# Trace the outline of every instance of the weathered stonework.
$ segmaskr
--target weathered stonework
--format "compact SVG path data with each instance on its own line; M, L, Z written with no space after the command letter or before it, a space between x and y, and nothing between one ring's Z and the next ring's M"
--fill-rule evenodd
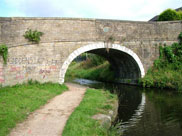
M88 19L58 18L0 18L0 44L4 43L8 45L9 51L8 61L7 65L3 64L2 56L0 59L0 82L3 86L8 85L25 82L30 79L37 80L41 82L45 82L49 81L63 83L65 73L70 62L78 55L86 51L98 54L107 58L112 65L116 72L116 75L122 79L136 79L143 76L149 67L153 65L153 60L157 58L159 54L158 48L161 43L162 46L165 42L168 45L177 41L178 34L182 31L182 21L164 22L144 22L126 21L110 20ZM27 41L23 36L27 29L37 30L44 33L39 44L33 44ZM108 47L107 42L109 37L114 37L114 42ZM106 52L105 48L109 48L109 53Z

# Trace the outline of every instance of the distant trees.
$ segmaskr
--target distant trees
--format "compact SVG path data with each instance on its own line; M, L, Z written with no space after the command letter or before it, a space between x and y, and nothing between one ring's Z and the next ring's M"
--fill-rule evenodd
M158 21L171 21L178 20L182 20L182 11L177 11L172 9L168 9L164 11L159 15Z

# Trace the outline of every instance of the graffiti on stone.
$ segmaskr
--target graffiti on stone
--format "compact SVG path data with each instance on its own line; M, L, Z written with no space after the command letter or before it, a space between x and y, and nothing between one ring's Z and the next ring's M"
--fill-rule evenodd
M17 66L19 67L15 66L11 66L10 68L10 72L17 72L21 70L21 67Z
M50 74L52 72L50 70L44 69L40 69L39 74Z
M2 78L0 78L0 83L4 83L2 82L6 81Z
M34 72L36 68L35 66L23 66L23 68L26 74L30 74Z
M51 74L51 69L48 69L44 68L46 69L41 69L40 68L39 73L42 77L44 79L47 75Z
M13 58L9 58L8 61L10 65L60 65L62 63L61 58L59 59L55 59L53 58L51 59L43 57L11 57Z
M51 69L49 70L56 70L57 68L57 66L53 65L52 64L49 68Z
M24 79L24 76L20 74L17 74L16 77L17 81L19 79Z

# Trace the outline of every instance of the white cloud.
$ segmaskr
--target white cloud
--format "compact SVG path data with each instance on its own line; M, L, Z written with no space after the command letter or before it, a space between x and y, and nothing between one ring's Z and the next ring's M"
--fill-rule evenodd
M18 11L17 13L21 13L22 15L29 16L33 16L37 17L38 16L43 17L47 16L70 17L74 17L95 18L106 18L111 19L132 20L147 20L158 14L162 11L167 8L176 8L180 7L181 0L5 0L7 4Z

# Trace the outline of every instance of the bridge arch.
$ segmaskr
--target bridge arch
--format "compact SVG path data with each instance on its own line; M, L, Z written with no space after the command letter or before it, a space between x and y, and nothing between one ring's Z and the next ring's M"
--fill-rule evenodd
M107 46L103 43L92 43L94 44L89 44L85 46L79 48L72 52L64 62L60 70L59 77L59 82L60 84L64 83L64 80L66 72L70 64L75 58L83 53L88 52L93 52L94 50L105 49L106 47ZM132 58L136 64L138 68L140 73L139 72L140 77L144 77L145 73L145 71L142 63L140 59L137 55L137 54L132 51L132 50L127 48L127 47L119 45L120 44L113 44L108 47L110 51L111 50L115 50L123 53L126 54Z

